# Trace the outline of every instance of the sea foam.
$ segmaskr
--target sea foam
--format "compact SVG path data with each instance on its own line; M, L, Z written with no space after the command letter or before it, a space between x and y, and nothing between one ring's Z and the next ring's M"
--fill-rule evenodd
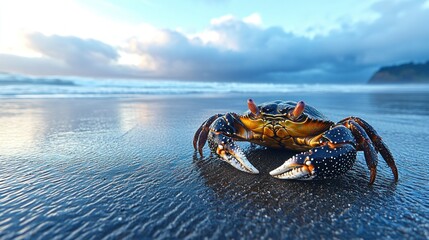
M232 82L187 81L167 80L146 80L124 79L95 79L72 77L33 77L14 75L0 74L0 98L21 97L32 97L36 98L53 97L93 97L116 96L180 94L228 93L278 93L301 92L341 92L345 93L360 92L429 92L429 85L420 85L416 84L404 85L380 85L358 84L300 84L278 83L254 83Z

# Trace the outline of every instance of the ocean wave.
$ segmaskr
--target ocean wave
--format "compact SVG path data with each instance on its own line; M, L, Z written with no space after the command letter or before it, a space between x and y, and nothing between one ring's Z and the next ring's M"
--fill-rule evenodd
M161 80L140 80L118 79L97 79L62 77L32 77L2 74L0 77L0 97L78 97L82 96L87 97L93 97L133 95L152 95L175 94L222 93L278 93L301 92L341 92L345 93L362 92L429 92L429 85L380 85L358 84L296 84L274 83L252 83L230 82L175 81Z

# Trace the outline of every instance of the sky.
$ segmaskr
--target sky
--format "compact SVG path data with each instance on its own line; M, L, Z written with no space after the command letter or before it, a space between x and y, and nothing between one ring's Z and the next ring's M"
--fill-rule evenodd
M19 74L49 76L73 76L107 78L165 79L172 80L225 81L268 82L366 82L375 71L382 66L413 62L425 62L429 60L429 0L336 0L328 1L306 0L295 1L257 0L184 0L178 1L156 0L37 0L0 0L0 72Z

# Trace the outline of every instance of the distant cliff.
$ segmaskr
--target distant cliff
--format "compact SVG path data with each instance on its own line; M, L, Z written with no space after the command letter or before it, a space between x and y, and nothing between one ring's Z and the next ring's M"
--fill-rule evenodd
M395 66L382 67L370 78L369 83L377 84L388 83L429 83L429 61L421 64L409 63L403 64Z

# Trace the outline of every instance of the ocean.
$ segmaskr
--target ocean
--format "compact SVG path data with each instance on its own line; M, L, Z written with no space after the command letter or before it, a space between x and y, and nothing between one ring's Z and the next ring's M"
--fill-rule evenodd
M159 80L105 79L96 79L72 77L32 77L16 75L0 74L0 98L22 97L29 98L40 98L95 97L121 97L141 95L160 95L207 94L236 93L294 93L298 92L305 93L349 93L416 92L429 92L429 85L416 84L398 85L338 84L292 84L270 83L215 82Z

